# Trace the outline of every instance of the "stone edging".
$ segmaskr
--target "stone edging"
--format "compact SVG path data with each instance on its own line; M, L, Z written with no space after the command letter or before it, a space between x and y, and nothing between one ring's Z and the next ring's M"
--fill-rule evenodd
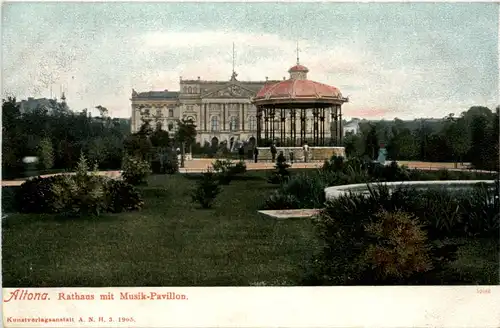
M381 184L385 186L392 187L407 186L430 185L440 185L444 186L451 185L457 186L464 185L470 185L479 183L494 184L496 180L432 180L430 181L407 181L385 182L377 183L377 182L357 184L344 185L329 187L324 189L325 195L326 200L330 200L334 199L343 195L349 194L354 189L377 185Z

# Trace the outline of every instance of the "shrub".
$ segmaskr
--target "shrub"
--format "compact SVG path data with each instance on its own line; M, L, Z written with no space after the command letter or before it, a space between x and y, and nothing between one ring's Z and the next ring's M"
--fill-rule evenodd
M463 197L461 202L462 212L465 217L462 221L464 232L471 236L477 235L482 236L498 236L498 232L500 228L500 218L499 183L497 179L494 188L489 188L482 184L477 185L469 194L468 197Z
M224 159L218 159L212 163L212 167L220 184L226 185L230 183L236 175L246 173L246 165L244 161L239 161L236 165L233 161Z
M97 163L94 167L94 172L88 174L88 167L86 159L82 152L74 176L64 176L62 181L52 184L52 191L56 197L53 206L57 209L56 212L70 216L93 215L98 216L106 210L106 201L104 191L104 186L108 179L107 177L97 175Z
M268 182L274 184L280 184L285 182L288 181L289 177L290 177L290 173L287 169L291 166L287 163L286 164L286 160L285 155L281 154L277 156L277 161L275 165L275 172L269 177Z
M287 194L280 190L276 190L267 198L264 205L264 209L269 210L273 210L294 209L299 208L300 204L299 200L293 195Z
M110 212L117 213L127 211L139 210L144 204L143 200L140 194L137 189L133 186L123 181L117 180L109 180L105 185L106 205L106 209Z
M173 174L178 172L179 168L178 157L175 151L170 148L159 148L151 164L151 168L153 173L158 174Z
M322 169L328 171L341 172L344 168L344 157L334 155L329 159L331 160L325 160Z
M128 156L124 158L123 169L121 176L122 176L123 180L132 185L137 185L146 184L148 175L151 173L151 168L149 162L148 162L137 157L130 157Z
M247 167L244 161L240 161L235 164L235 165L231 167L231 172L234 174L242 174L246 173L247 169Z
M217 177L213 172L209 171L203 173L202 179L197 182L197 186L192 194L192 201L197 202L204 208L211 208L213 205L217 196L221 191Z
M398 283L403 283L416 274L430 271L433 267L430 255L430 244L426 235L417 221L412 215L400 211L392 212L382 211L375 215L376 220L365 227L365 230L371 239L362 257L362 261L366 264L368 269L365 275L370 276L376 281Z
M23 183L17 191L15 197L15 202L17 205L20 212L27 213L53 213L57 212L57 208L53 206L57 200L57 196L52 189L53 184L59 184L63 185L68 183L65 176L59 175L45 178L37 177L29 179Z
M428 235L428 242L420 241L420 245L428 250L428 254L423 251L420 260L410 271L407 266L412 262L394 262L393 253L397 250L390 248L387 240L374 238L373 232L385 221L400 222L392 227L393 233L399 236L395 239L400 241L404 238L423 236L423 232L427 232L429 227L428 222L419 217L426 209L422 200L422 193L412 189L400 188L391 193L387 187L379 186L375 188L369 188L369 195L352 194L344 195L328 202L326 207L318 217L313 220L319 238L322 242L323 246L312 262L310 274L306 278L306 283L331 285L417 283L424 281L428 283L435 283L439 273L456 257L457 245L445 245L437 243L439 237L448 237L444 235ZM367 258L375 254L382 259L382 255L390 258L393 262L382 262L378 264L377 275L373 271L377 266ZM393 270L395 265L408 268L407 274L395 274ZM415 241L400 251L410 253L410 246L416 243ZM418 225L422 232L416 232ZM389 247L390 252L383 248ZM382 212L387 214L375 215ZM421 268L415 271L415 267Z

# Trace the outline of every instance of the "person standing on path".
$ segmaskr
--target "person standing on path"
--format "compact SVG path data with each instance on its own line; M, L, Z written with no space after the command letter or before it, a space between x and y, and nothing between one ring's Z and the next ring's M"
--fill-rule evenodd
M239 153L239 157L240 161L244 161L244 146L245 145L241 144L238 151Z
M276 159L277 149L275 143L276 142L273 142L270 148L271 153L272 157L272 162L274 163Z
M259 150L258 150L257 146L254 146L253 152L254 158L254 162L257 163L258 161Z
M307 141L305 141L303 147L304 158L304 162L308 163L309 151L309 147L307 143Z

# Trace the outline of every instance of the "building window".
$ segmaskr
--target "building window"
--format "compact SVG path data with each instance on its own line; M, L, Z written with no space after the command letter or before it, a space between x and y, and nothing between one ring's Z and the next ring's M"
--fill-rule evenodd
M256 124L257 120L255 116L250 116L249 119L249 130L253 131L256 130Z
M230 119L230 131L236 131L238 128L238 122L237 117L233 116Z
M218 131L219 127L218 123L219 123L218 121L218 117L217 116L213 116L211 119L211 130L214 131Z
M156 125L156 130L162 130L162 123L161 122L157 122Z
M174 110L173 109L169 109L168 113L169 117L173 117L174 115Z
M188 92L189 94L194 93L192 91L192 87L188 87Z
M161 116L162 115L162 111L161 108L156 110L156 114L157 116Z
M173 123L169 123L168 126L168 131L173 131L174 127L174 124Z

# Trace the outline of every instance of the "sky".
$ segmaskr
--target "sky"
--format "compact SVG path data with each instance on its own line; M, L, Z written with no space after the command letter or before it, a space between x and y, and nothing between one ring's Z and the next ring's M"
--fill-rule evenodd
M235 69L240 80L282 79L296 62L298 41L300 63L309 68L308 79L336 86L351 101L343 106L344 116L377 119L443 117L450 113L459 114L475 104L494 109L499 103L499 5L491 3L141 3L27 3L2 3L2 95L15 95L19 99L40 97L60 96L61 90L65 91L69 107L76 111L102 105L115 117L130 117L132 88L139 92L153 90L179 90L179 78L190 79L229 80L232 72L233 53L231 44L235 43Z

